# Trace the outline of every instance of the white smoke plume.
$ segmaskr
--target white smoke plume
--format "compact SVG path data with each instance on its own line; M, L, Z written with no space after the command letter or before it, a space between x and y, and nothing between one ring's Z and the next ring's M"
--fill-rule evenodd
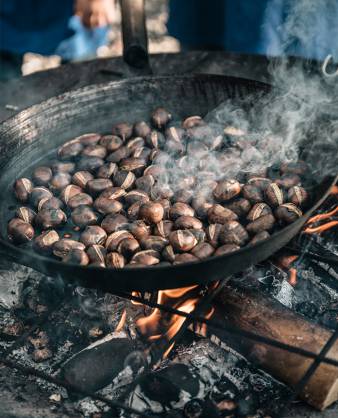
M338 57L338 2L334 0L272 0L266 10L263 32L268 38L265 47L269 54L281 56L278 60L272 60L270 67L271 83L274 87L269 95L248 96L241 101L230 99L209 113L205 119L214 130L212 135L216 137L223 132L224 127L231 126L243 131L243 137L233 137L226 149L207 151L201 149L188 151L189 164L184 173L198 176L203 171L207 172L210 179L232 178L239 173L260 172L268 166L304 159L309 163L313 179L318 182L328 175L333 176L337 174L338 160L338 80L326 80L320 70L321 66L318 62L318 71L309 70L309 64L306 60L289 63L288 55L292 54L302 56L323 59L328 54ZM160 180L174 191L181 188L182 171L177 170L177 160L166 159L166 164L170 171ZM195 184L191 191L196 191Z

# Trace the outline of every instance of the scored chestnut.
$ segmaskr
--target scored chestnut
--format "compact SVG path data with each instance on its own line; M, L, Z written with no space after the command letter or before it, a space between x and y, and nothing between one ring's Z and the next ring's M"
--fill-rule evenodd
M172 246L176 251L181 252L186 252L191 250L196 246L198 242L196 238L193 233L192 233L188 230L177 230L172 232L171 232L169 236L169 241Z
M61 200L66 204L68 204L68 201L73 197L78 194L83 192L83 189L82 191L81 187L74 185L71 184L71 185L66 186L63 190L60 195Z
M201 126L205 124L205 123L201 117L199 116L189 116L191 117L187 117L182 123L183 128L186 129L190 129L196 126Z
M249 176L247 183L250 185L260 188L263 192L265 190L268 185L272 182L270 179L263 177L253 176Z
M288 224L292 223L302 216L302 212L297 206L292 203L285 203L287 204L283 204L276 208L275 213L276 218L282 222Z
M53 246L53 253L56 257L63 258L73 249L77 249L84 250L86 246L82 243L75 240L63 238L58 241L55 242Z
M134 173L130 171L122 170L121 171L117 171L113 178L114 185L122 188L127 190L128 189L132 187L134 183L136 178Z
M72 183L77 186L84 189L88 181L93 179L94 178L92 174L88 171L79 171L75 173L74 173L72 177Z
M308 200L308 194L306 190L302 187L298 186L294 186L289 189L288 194L288 201L289 201L295 205L301 207L305 206Z
M275 183L270 183L265 190L265 198L267 202L270 206L275 207L282 205L284 201L284 194L281 188Z
M81 242L87 247L91 245L97 244L98 245L104 245L107 238L107 234L104 229L98 226L94 225L90 226L87 226L83 232L81 234L79 240Z
M27 223L33 224L36 214L31 208L27 207L21 207L16 210L16 217L22 220Z
M284 188L284 189L288 189L295 186L299 185L301 180L299 176L295 174L291 174L288 173L284 174L279 178L275 180L275 183Z
M44 198L39 201L37 209L39 211L43 209L62 209L64 206L63 202L59 199L55 197L50 197L52 198Z
M134 239L133 235L128 231L126 230L119 230L114 232L109 235L108 236L105 243L105 246L108 251L116 251L118 247L118 246L122 240L127 238L132 239Z
M33 188L33 184L29 179L25 178L21 178L17 180L16 180L14 184L14 192L17 199L21 202L25 203L28 199L31 192Z
M145 251L140 251L133 255L131 262L133 263L137 263L142 264L148 266L158 264L160 261L160 257L159 253L153 250L143 250Z
M149 195L145 192L141 190L133 190L129 192L124 196L124 198L125 202L129 205L130 205L136 202L141 201L144 203L148 201L149 201Z
M150 148L158 149L160 147L165 143L165 139L163 134L160 132L153 130L145 137L145 141L146 145Z
M116 163L115 163L110 162L106 163L100 167L98 169L96 173L97 178L102 179L109 179L117 173L118 168L116 164Z
M37 208L39 204L40 201L44 198L45 198L49 199L53 197L52 193L47 188L40 186L41 187L36 187L32 189L30 194L29 196L29 200L32 205Z
M125 158L129 157L132 151L131 150L131 149L125 146L122 146L110 154L109 155L106 159L107 162L118 163Z
M47 230L49 231L42 232L42 234L38 236L34 239L33 246L35 250L50 254L52 252L54 244L60 239L59 234L54 230Z
M100 267L104 267L106 266L106 262L105 260L107 252L104 246L96 244L95 244L88 247L86 252L89 258L89 264L95 265Z
M210 224L206 229L206 238L209 243L214 247L217 247L218 245L220 232L221 232L223 227L222 224L214 223L216 224Z
M129 219L132 221L139 219L139 211L142 204L143 206L143 202L142 201L138 201L129 206L129 207L127 210L127 214Z
M127 192L126 191L126 190L120 187L110 187L106 189L99 195L99 197L103 197L112 200L118 200L125 196Z
M153 176L151 175L143 175L143 176L136 179L135 181L135 185L138 190L141 190L147 192L145 193L149 193L152 187L155 183L155 180Z
M79 155L84 147L82 143L76 138L63 144L58 150L58 155L59 159L64 160L71 159Z
M122 254L120 254L117 252L111 252L107 254L106 259L106 263L107 267L114 268L123 268L125 265L125 260Z
M8 227L8 236L11 241L12 241L16 244L22 244L31 241L33 238L35 233L34 229L31 224L25 222L21 219L17 218L14 218L9 222Z
M154 233L154 235L160 236L166 238L167 238L174 227L174 223L172 221L168 220L162 220L155 225L153 229Z
M238 195L241 191L241 186L239 182L237 180L231 179L232 180L228 180L220 181L216 187L213 192L214 196L218 201L223 202L227 201Z
M262 216L267 214L272 213L271 208L265 203L258 203L254 205L247 216L247 220L251 222Z

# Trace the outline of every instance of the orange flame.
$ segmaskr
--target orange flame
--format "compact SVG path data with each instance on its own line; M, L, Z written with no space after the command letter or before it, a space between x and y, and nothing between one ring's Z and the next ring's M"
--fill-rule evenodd
M185 321L185 317L178 315L171 315L163 313L159 308L155 308L151 314L137 320L137 325L143 335L147 336L150 341L154 341L162 338L168 341L175 336ZM168 304L178 310L187 313L191 313L194 309L199 299L198 297L190 297L184 301L184 296L187 296L188 292L198 287L197 285L189 287L159 291L157 301L158 304ZM164 359L169 353L174 345L173 343L164 353ZM166 327L165 331L162 332L161 328Z

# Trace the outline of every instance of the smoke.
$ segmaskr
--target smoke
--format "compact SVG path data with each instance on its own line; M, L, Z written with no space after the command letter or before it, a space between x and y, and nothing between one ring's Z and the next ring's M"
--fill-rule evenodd
M268 3L265 13L265 22L262 28L263 36L262 49L266 51L269 56L278 56L293 55L320 60L324 60L327 55L332 54L337 60L338 56L338 45L336 40L338 39L338 6L336 0L273 0Z
M338 151L338 99L338 80L325 80L319 65L316 71L311 70L306 60L289 61L289 54L324 59L328 53L338 57L338 3L334 0L275 0L270 2L265 13L265 23L262 29L265 40L265 49L269 54L281 56L278 60L272 60L269 69L273 90L269 93L248 94L243 98L231 98L205 116L208 126L198 128L195 137L199 142L199 146L192 146L188 138L187 155L185 159L163 155L156 162L166 166L168 171L160 179L161 187L168 187L175 191L183 189L196 193L196 184L185 184L181 179L191 176L210 181L236 177L243 178L244 173L261 173L266 167L277 166L283 162L294 162L300 159L306 160L311 171L311 178L318 182L328 175L332 176L337 174ZM223 135L222 145L217 145L217 137ZM210 142L216 146L210 148Z

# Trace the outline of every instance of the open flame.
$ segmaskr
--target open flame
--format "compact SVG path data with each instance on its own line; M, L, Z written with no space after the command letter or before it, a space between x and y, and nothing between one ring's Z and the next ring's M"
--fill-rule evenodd
M162 338L169 342L179 330L185 321L185 318L179 315L172 315L162 312L159 308L155 308L152 313L148 316L138 319L136 323L141 333L146 336L151 342ZM166 304L180 311L187 313L191 313L194 309L199 299L197 295L190 295L191 291L199 287L195 285L189 287L159 291L157 299L157 304ZM172 344L168 349L164 355L167 356L175 344Z

